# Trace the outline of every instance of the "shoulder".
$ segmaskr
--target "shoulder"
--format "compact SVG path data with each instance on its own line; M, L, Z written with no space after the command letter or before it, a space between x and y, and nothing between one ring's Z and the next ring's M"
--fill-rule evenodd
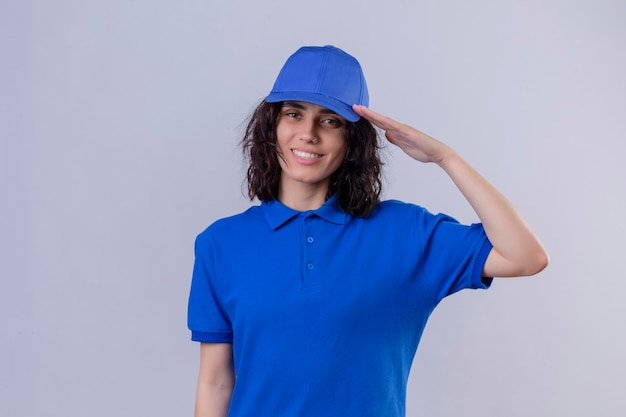
M414 204L392 199L390 200L381 201L372 214L372 218L381 218L391 220L397 218L397 217L430 215L430 212L424 207Z
M389 225L396 224L406 228L409 225L414 225L418 230L427 231L437 227L442 224L459 224L456 219L444 213L437 213L435 214L424 207L413 203L409 203L397 200L386 200L380 202L377 208L372 214L371 218L375 221L382 222Z
M389 200L384 200L379 203L379 208L382 210L412 210L416 208L423 208L415 204L404 202L399 200L391 199Z
M255 228L255 224L257 224L261 221L265 222L260 206L253 206L242 212L216 220L201 232L197 235L197 241L202 242L208 241L217 238L222 238L230 236L234 234L240 234L242 230L250 230Z
M351 217L350 227L373 231L380 234L396 236L401 236L411 234L415 234L418 229L423 228L423 223L429 223L428 219L434 217L425 208L412 203L408 203L397 200L380 201L368 218L361 218Z

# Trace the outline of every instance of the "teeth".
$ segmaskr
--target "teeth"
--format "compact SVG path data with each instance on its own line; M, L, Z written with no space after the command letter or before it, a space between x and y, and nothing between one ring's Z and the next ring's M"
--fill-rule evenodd
M317 154L305 152L297 150L292 150L295 155L301 158L306 159L314 159L319 158L323 155L319 154Z

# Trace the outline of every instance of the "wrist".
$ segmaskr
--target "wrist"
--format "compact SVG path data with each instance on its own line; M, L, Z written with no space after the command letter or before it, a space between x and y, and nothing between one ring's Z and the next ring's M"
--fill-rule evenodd
M451 169L460 162L464 161L457 152L450 147L446 146L440 158L436 163L445 171Z

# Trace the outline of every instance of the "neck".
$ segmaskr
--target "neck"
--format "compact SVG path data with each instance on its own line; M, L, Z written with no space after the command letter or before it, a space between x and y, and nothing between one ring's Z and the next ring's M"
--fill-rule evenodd
M295 210L303 212L304 211L315 210L322 206L326 201L326 197L328 190L328 186L301 184L297 187L293 186L287 186L287 184L281 184L278 199L282 204Z

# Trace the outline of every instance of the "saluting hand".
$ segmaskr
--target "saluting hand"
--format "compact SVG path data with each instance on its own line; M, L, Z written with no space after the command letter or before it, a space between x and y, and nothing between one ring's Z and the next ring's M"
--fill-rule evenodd
M413 158L421 162L430 162L441 163L448 154L453 152L451 148L439 141L408 125L400 123L393 119L375 112L365 106L359 105L353 105L353 109L359 116L363 117L385 132L385 137L393 144L401 148L407 154Z
M508 200L501 194L450 147L409 126L377 113L363 106L354 105L352 110L384 131L388 141L399 147L412 158L422 162L435 162L447 173L474 209L483 224L486 233L493 247L484 265L483 277L500 277L532 275L542 270L548 263L548 255L540 242L522 217Z

